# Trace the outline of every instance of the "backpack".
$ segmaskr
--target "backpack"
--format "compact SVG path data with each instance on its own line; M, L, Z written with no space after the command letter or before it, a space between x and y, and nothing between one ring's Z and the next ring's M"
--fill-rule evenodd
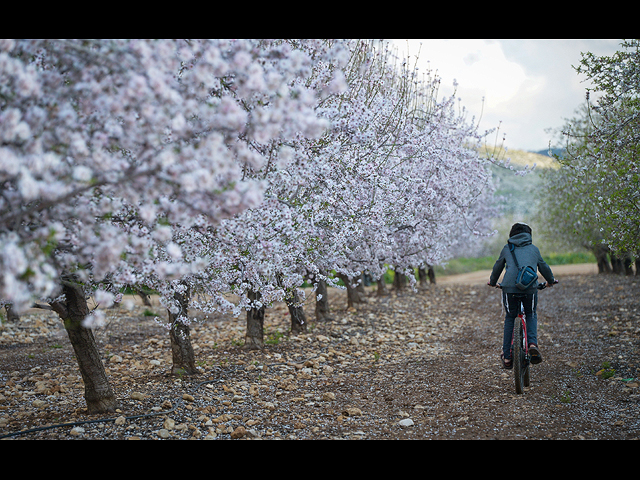
M525 290L529 288L536 282L538 278L537 273L532 267L528 266L520 267L518 264L517 259L515 253L515 245L510 243L509 244L509 250L511 251L514 261L516 265L517 272L516 281L516 287L521 290Z

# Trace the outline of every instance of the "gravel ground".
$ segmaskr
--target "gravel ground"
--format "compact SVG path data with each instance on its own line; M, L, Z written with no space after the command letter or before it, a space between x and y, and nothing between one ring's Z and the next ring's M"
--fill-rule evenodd
M313 308L308 305L309 333L289 337L289 317L283 304L268 310L265 319L267 346L263 352L242 350L245 320L219 316L192 325L192 341L202 373L190 378L170 377L171 355L168 333L148 315L149 311L164 315L156 306L108 310L109 323L95 334L121 408L115 415L90 416L85 413L84 390L70 343L55 314L33 310L17 323L0 326L0 438L16 440L51 439L640 439L640 357L639 278L593 274L561 275L556 271L560 284L539 294L539 341L544 363L532 366L531 385L522 395L516 395L512 371L502 369L499 360L503 319L499 292L481 283L441 281L425 290L378 297L370 289L368 301L355 311L347 311L344 292L331 290L330 299L335 319L330 322L313 322Z

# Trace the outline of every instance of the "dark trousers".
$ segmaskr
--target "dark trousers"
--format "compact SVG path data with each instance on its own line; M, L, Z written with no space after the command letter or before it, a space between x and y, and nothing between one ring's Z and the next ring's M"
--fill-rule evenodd
M510 293L503 292L502 299L503 305L505 309L505 316L503 340L503 350L504 358L511 359L511 346L514 324L515 319L520 312L523 306L526 320L527 338L528 344L538 344L537 339L537 292L532 294Z

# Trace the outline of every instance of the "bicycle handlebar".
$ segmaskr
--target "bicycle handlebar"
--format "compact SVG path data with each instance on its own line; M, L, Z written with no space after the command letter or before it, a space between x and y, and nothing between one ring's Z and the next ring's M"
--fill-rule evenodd
M540 283L537 285L537 289L540 290L547 288L549 286L548 282L542 282L544 283ZM500 283L499 283L495 285L495 288L502 289L502 287ZM552 285L551 286L559 283L560 282L556 279L554 279L554 281ZM493 286L488 283L487 284L489 286Z
M541 290L546 288L549 286L548 282L544 282L537 285L538 290ZM552 286L558 283L558 279L554 279L554 282L550 285Z

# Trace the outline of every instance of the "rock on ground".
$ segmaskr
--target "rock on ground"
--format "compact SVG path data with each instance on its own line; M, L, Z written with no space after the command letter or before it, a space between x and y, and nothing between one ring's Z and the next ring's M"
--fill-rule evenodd
M44 311L32 311L15 324L5 323L0 328L0 437L29 429L56 426L6 439L190 439L225 440L292 439L637 439L640 435L639 380L640 298L637 278L588 274L561 276L559 286L541 292L538 312L540 347L545 361L532 367L532 385L522 396L515 393L512 372L501 369L498 356L501 343L503 314L498 291L474 281L466 284L441 282L424 290L378 297L370 287L368 301L353 312L347 311L344 292L331 289L330 299L335 321L314 323L312 305L306 306L310 323L308 333L290 337L288 312L283 304L268 310L265 319L265 351L243 351L244 319L217 316L192 324L192 341L201 373L194 377L172 378L169 334L144 311L155 308L158 315L166 315L157 306L107 310L107 325L95 332L108 375L122 407L113 415L96 416L86 415L83 386L68 339L56 316Z

